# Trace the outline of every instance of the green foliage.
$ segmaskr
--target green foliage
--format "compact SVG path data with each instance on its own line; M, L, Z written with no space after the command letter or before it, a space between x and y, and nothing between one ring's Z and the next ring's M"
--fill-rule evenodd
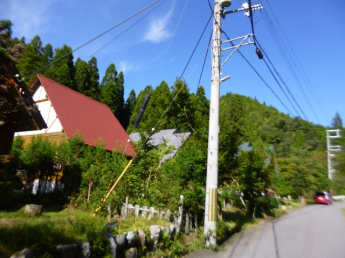
M100 86L101 92L100 101L108 106L110 109L118 119L122 125L125 123L124 110L125 106L124 101L124 79L122 71L118 74L114 64L108 65L108 67L103 78Z
M109 241L103 232L97 231L93 232L88 234L88 241L90 242L91 246L91 255L90 257L94 258L105 257L103 258L108 258L112 257L110 248Z
M44 254L48 255L50 247L56 245L78 243L88 241L88 234L92 234L94 232L102 232L104 226L107 222L107 220L102 218L93 218L90 213L84 213L77 211L68 212L64 210L59 212L46 212L45 209L40 217L27 218L24 214L24 209L21 209L16 212L4 213L0 212L0 230L3 234L0 234L0 253L3 253L7 258L16 251L20 251L26 248L33 248L37 247L42 249L40 254Z
M35 72L45 66L49 64L50 60L52 59L53 53L52 47L49 43L43 48L42 43L40 36L35 36L27 46L26 44L26 48L24 53L20 59L17 65L19 71L23 73L26 83L30 84L35 77L36 76Z
M55 49L55 54L51 61L51 62L55 62L46 70L45 75L49 78L61 84L74 90L76 90L76 87L74 81L75 71L75 67L73 62L73 58L72 49L71 47L64 44L63 47Z
M9 20L0 20L0 60L3 61L12 61L16 63L21 56L23 52L25 49L25 44L24 39L23 37L20 41L16 38L12 38L12 29L13 23Z

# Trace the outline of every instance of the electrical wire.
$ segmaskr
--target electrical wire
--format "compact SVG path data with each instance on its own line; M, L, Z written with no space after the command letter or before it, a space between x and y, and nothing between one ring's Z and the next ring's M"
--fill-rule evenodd
M309 92L313 98L319 109L323 115L326 120L327 120L327 116L328 117L323 106L321 102L317 96L316 92L314 91L309 79L301 64L292 47L287 37L274 12L271 7L271 6L268 1L267 4L272 13L274 18L284 37L285 41L288 44L291 51L294 57L297 62L298 66L294 66L300 69L301 70L300 74L303 76L301 76L305 83L308 87Z
M308 105L318 121L319 121L319 119L312 106L303 88L301 83L296 74L292 65L291 64L290 60L293 61L292 57L286 49L287 49L280 37L278 32L274 26L273 22L272 21L269 17L267 12L264 9L263 16L264 20L272 36L288 67L288 68L293 76L304 97L307 102ZM272 66L274 65L270 62ZM295 103L299 106L297 102ZM257 38L254 39L257 40ZM301 112L303 112L302 109ZM285 85L287 88L286 84Z
M154 133L158 125L167 112L170 108L173 103L185 85L184 82L183 84L178 91L174 96L168 106L164 111L160 118L158 120L154 127L153 127L151 132L145 139L139 148L140 150L143 146L149 139ZM178 80L181 80L185 72L188 67L191 60L204 34L211 19L213 15L213 13L208 20L196 44L180 76Z
M211 32L210 38L208 42L209 42L206 52L206 53L203 64L199 79L197 89L200 87L200 83L203 73L205 65L209 50L209 46L210 48L212 38L213 30Z
M164 0L152 9L146 14L145 15L135 22L130 26L119 34L97 50L91 55L87 58L87 60L89 59L97 53L103 49L114 41L118 38L124 34L140 22L150 14L162 5L166 0Z
M161 1L166 1L164 0L156 0L156 1L150 4L132 15L114 26L95 37L78 47L54 61L49 64L26 76L27 77L29 77L43 70L44 70L53 64L59 61L78 50L92 42L102 36L121 25L149 8Z
M240 54L242 57L253 70L263 82L271 91L274 95L280 102L285 108L292 117L294 116L287 106L285 104L275 92L263 78L259 73L254 67L242 53L238 48L237 50ZM217 22L215 18L214 19L214 20L221 31L227 38L229 41L230 39L230 38L226 33L226 32L222 30L220 26ZM213 16L213 9L211 5L210 0L208 0L209 6L212 13ZM228 42L233 46L235 46L235 45L232 41Z

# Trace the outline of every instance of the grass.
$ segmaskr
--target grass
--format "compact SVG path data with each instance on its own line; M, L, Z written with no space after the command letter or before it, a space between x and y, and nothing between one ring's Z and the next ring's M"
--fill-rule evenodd
M23 250L25 248L33 248L37 245L44 243L52 245L78 243L79 242L87 241L87 233L94 231L101 231L107 222L105 219L98 218L94 218L88 213L77 211L69 212L65 211L57 212L45 212L39 217L29 217L24 214L24 210L22 208L16 212L0 212L0 257L7 257L15 252Z
M8 257L13 254L26 248L34 248L38 246L52 246L62 244L69 244L89 241L88 234L98 232L104 232L104 227L110 221L102 217L93 217L91 212L77 210L69 211L65 210L59 211L53 211L58 209L44 210L40 217L29 217L24 214L24 207L18 210L10 212L0 212L0 257ZM180 235L173 240L165 239L161 247L158 251L148 254L148 257L179 257L193 251L203 249L205 245L202 226L198 231L187 234ZM256 227L264 219L256 219L246 216L245 211L233 208L227 210L223 210L223 220L217 222L217 241L220 246L223 243L233 235L243 230ZM132 216L125 219L118 220L116 229L110 232L113 234L119 234L140 228L147 232L150 225L159 225L166 226L170 223L155 217L151 220L136 218ZM296 202L284 200L283 205L290 206L294 208L300 208L302 205ZM278 209L274 209L274 217L280 217L285 211Z
M8 257L14 253L22 250L25 248L34 248L38 246L47 245L52 246L62 244L69 244L89 241L88 236L91 233L101 234L105 230L104 227L110 220L100 217L93 217L91 212L83 212L79 210L68 211L64 210L57 212L43 212L40 217L30 217L24 214L24 208L14 212L0 212L0 257ZM140 228L148 230L150 225L159 225L166 226L170 223L156 218L149 220L140 218L130 217L123 220L118 220L116 228L111 231L112 234L119 234Z

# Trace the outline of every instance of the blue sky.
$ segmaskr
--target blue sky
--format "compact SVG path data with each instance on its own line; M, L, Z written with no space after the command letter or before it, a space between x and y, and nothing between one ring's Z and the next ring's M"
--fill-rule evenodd
M287 86L289 91L281 84L295 108L292 107L262 60L257 58L254 45L244 46L239 49L246 58L282 101L284 106L241 56L237 51L222 68L223 76L229 75L231 79L221 84L221 95L231 92L251 97L277 108L282 112L300 116L315 124L328 126L337 111L345 122L345 112L344 108L345 86L344 72L345 62L345 16L342 11L345 7L343 0L334 0L330 2L318 0L312 1L279 1L261 0L264 10L256 11L253 17L256 36L260 44ZM182 73L193 50L211 14L208 0L167 0L154 10L149 9L82 48L73 53L75 61L78 57L87 61L93 54L97 59L101 79L107 67L113 62L117 69L123 71L125 76L125 96L133 89L138 93L148 85L156 87L163 79L171 86ZM2 0L0 7L0 19L10 19L13 23L13 37L25 37L27 43L36 35L40 36L44 45L49 43L55 48L66 44L75 49L91 39L117 24L155 1L143 0L139 1L129 0L73 0L69 1L49 0L42 1L34 0ZM191 92L196 92L212 28L212 21L208 26L191 61L182 78L186 81ZM222 21L222 28L231 39L251 33L250 19L242 12L227 15ZM210 55L208 54L201 81L209 99L210 85ZM241 0L233 0L228 10L238 9L245 2ZM223 61L231 51L223 51L222 56ZM123 32L136 22L134 26L124 33ZM289 90L298 104L290 97ZM215 0L209 0L213 8ZM256 5L260 0L251 0ZM275 30L279 32L279 37L275 34ZM223 34L222 39L227 40Z

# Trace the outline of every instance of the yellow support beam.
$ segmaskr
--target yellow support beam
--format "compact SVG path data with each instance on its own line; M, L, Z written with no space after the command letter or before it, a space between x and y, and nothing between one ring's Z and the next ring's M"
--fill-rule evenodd
M103 204L109 196L112 191L113 191L120 180L121 180L125 173L128 169L132 163L133 161L133 159L131 159L127 165L124 170L121 174L117 180L106 195L101 199L101 202L97 209L95 211L93 215L93 217L95 217L98 211L102 208Z

